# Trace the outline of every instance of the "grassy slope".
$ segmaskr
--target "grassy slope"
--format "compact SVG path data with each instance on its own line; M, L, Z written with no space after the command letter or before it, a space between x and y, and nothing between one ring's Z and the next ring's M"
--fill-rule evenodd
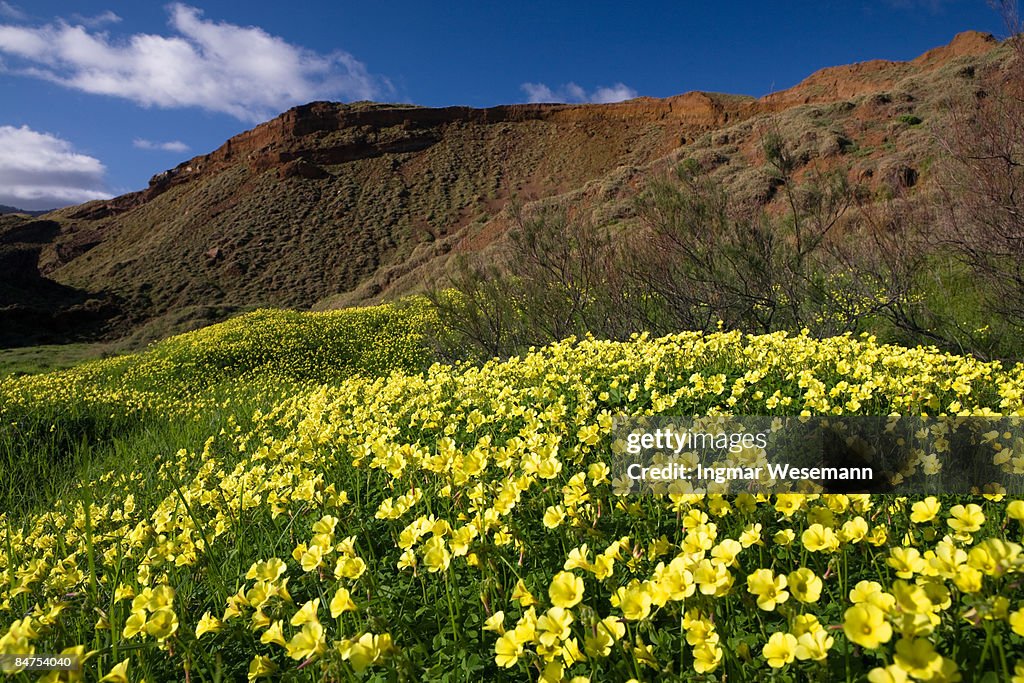
M166 339L141 352L86 362L67 370L25 377L0 378L0 511L44 504L78 476L78 467L91 463L102 468L132 452L173 453L236 416L247 417L255 408L268 406L306 381L337 382L355 372L373 374L420 367L426 359L421 333L424 312L414 304L399 308L389 305L366 309L307 314L283 311L257 311L201 330ZM58 358L68 360L71 352L65 349Z
M82 344L47 345L6 349L0 350L0 377L7 375L13 376L35 374L67 369L88 361L105 357L112 354L111 344Z

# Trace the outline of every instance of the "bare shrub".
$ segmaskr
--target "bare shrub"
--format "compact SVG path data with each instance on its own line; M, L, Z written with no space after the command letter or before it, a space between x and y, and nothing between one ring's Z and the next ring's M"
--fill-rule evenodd
M994 74L988 87L975 91L971 96L951 104L948 124L939 132L938 139L945 154L939 182L946 221L942 241L985 283L988 307L1017 326L1024 325L1024 172L1024 37L1014 3L998 3L1012 33L1007 41L1015 53L1002 73Z
M512 223L506 247L490 264L472 263L466 258L459 260L454 274L441 287L427 294L439 312L441 333L437 335L442 356L504 357L571 336L593 335L605 338L625 338L638 327L637 312L643 309L641 302L629 301L619 267L619 250L606 226L596 226L587 216L576 214L561 206L544 206L527 215L518 207L512 207Z
M861 225L867 215L861 191L849 184L842 170L828 172L808 171L799 183L795 177L800 162L783 139L773 132L764 138L764 152L785 210L781 215L770 214L758 202L735 202L718 182L693 161L679 166L675 178L662 178L652 182L640 199L638 210L644 228L636 238L629 272L651 289L665 305L667 327L710 330L720 319L725 326L757 332L807 329L819 336L861 330L866 319L884 315L909 297L911 271L917 268L917 255L898 245L896 236L880 229L862 234ZM905 216L890 211L890 223Z

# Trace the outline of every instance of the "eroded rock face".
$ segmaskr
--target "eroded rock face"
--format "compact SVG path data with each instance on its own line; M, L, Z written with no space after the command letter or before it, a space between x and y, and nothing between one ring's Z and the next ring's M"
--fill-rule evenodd
M455 107L435 109L403 105L309 103L232 138L212 153L198 156L153 177L145 190L61 211L63 232L41 256L42 272L82 285L140 289L144 284L162 310L197 303L216 291L236 300L302 307L334 292L354 289L379 269L391 265L426 235L441 250L453 248L449 238L482 217L491 218L512 200L532 201L578 188L625 164L643 166L671 152L686 140L757 113L760 107L754 98L693 93L665 99L643 98L612 105L527 104L478 109Z
M424 150L441 141L448 126L492 126L536 121L572 125L591 125L598 129L607 123L654 124L692 135L758 113L761 108L754 99L695 92L664 99L641 98L610 105L525 104L478 109L466 107L428 108L412 106L315 102L293 108L278 117L234 137L212 153L196 157L152 178L147 189L105 202L92 202L73 217L93 220L138 206L175 186L241 163L257 171L277 169L278 177L324 178L327 172L317 166L339 164L389 154L402 154Z
M874 60L853 64L826 68L816 72L794 87L762 98L761 102L771 109L776 110L803 104L827 102L848 99L885 90L909 74L935 69L956 58L983 55L998 46L998 42L991 34L974 31L967 31L957 35L950 44L930 50L909 63L884 60Z
M977 56L988 52L998 45L998 41L992 34L978 31L966 31L956 35L948 45L938 47L928 51L913 60L912 64L921 67L938 65L960 57Z

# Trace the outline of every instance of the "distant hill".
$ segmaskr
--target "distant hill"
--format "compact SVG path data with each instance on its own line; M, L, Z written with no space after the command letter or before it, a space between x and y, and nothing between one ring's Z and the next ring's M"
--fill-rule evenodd
M7 214L25 214L31 216L38 216L49 212L51 210L25 210L10 206L0 204L0 215Z
M463 107L431 108L392 104L315 102L295 108L153 178L146 190L46 213L46 238L21 252L21 270L0 272L0 283L20 276L20 298L4 304L0 288L0 319L40 320L38 313L26 314L27 291L43 282L61 286L79 308L92 301L86 329L49 324L38 335L23 332L25 343L41 338L164 334L219 319L234 311L255 306L326 307L378 301L412 291L444 273L457 253L486 253L507 231L509 203L557 200L629 228L632 197L653 174L686 157L700 158L734 191L760 202L773 202L775 186L763 168L759 140L770 128L797 142L800 163L825 168L843 165L858 179L875 186L924 182L934 149L930 128L941 120L943 102L950 96L982 89L1011 52L989 35L970 31L910 62L875 61L824 69L793 88L761 98L694 92L663 99L643 98L607 105L528 104L476 109ZM0 224L0 246L22 244L13 225ZM48 319L62 314L59 303Z

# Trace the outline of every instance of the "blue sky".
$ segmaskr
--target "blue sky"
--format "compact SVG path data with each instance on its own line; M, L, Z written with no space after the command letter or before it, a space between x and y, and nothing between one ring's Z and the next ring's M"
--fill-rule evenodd
M96 0L53 2L46 0L0 0L0 203L27 208L48 208L143 188L152 175L219 146L227 138L294 105L317 99L398 101L430 106L465 105L480 107L527 101L613 101L639 95L662 97L697 89L758 96L793 85L818 68L878 58L908 60L970 28L1002 34L1001 20L984 0L846 0L712 3L681 0L632 4L592 0L588 2L374 2L232 2L208 0L171 4Z

